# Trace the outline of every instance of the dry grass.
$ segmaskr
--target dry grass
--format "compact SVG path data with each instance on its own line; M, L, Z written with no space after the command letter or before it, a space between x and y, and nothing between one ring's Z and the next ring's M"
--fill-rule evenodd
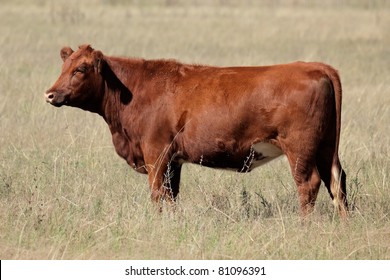
M390 203L389 184L390 70L389 33L390 11L387 1L325 1L288 1L286 6L279 6L267 1L249 1L239 4L233 1L215 1L193 5L180 1L134 1L130 4L116 1L51 1L37 0L26 5L21 1L4 1L0 13L0 209L0 259L390 259ZM285 159L278 160L249 174L238 174L189 165L184 168L180 199L176 213L157 214L150 202L146 177L135 173L115 154L107 127L100 117L80 110L69 108L56 109L43 102L43 92L54 82L60 70L59 50L64 45L76 46L87 42L108 54L161 58L173 57L186 62L226 65L255 65L280 63L297 60L325 61L339 69L344 87L344 99L340 155L348 176L349 199L354 213L346 224L334 217L331 202L325 190L321 189L315 213L305 223L298 217L296 191Z

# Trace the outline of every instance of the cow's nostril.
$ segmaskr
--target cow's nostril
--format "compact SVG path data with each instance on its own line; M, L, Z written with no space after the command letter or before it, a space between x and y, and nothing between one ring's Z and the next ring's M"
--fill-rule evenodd
M51 103L53 100L55 96L56 95L52 92L49 92L45 94L45 98L46 102Z
M47 99L53 99L54 98L54 94L51 92L52 93L48 93L46 96Z

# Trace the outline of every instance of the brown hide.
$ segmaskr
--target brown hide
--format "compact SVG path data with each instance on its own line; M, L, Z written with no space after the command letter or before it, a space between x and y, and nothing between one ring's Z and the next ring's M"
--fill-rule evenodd
M61 49L61 56L64 61L61 74L56 82L46 93L46 101L56 106L68 105L97 113L103 117L109 126L116 151L136 171L148 174L152 197L157 202L163 199L175 200L179 190L181 164L185 162L200 164L205 166L247 172L283 154L287 156L293 177L297 185L302 213L306 214L313 208L322 179L341 214L345 217L347 207L345 181L345 174L341 167L338 156L341 107L341 86L338 74L332 67L321 63L296 62L288 64L260 67L219 67L183 64L173 60L147 60L106 56L84 44L75 53L68 47Z

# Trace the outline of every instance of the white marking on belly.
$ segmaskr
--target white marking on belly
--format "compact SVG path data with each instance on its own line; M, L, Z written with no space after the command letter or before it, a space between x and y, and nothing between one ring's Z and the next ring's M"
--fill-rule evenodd
M283 154L282 150L276 146L270 143L266 142L260 142L253 145L253 149L258 153L261 153L263 156L268 157L272 157L274 158L279 156Z
M262 157L258 158L254 157L253 161L250 167L251 170L268 162L278 157L283 154L282 150L276 146L270 143L266 142L258 142L260 143L255 143L252 147L255 152Z

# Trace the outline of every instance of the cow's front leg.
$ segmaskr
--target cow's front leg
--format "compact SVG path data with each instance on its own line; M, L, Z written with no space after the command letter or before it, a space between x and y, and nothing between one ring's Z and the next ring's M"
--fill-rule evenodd
M162 167L161 170L152 170L154 171L149 170L149 184L151 192L151 200L158 203L166 199L167 195L166 189L164 186L164 171Z
M180 177L181 169L181 164L172 161L167 157L158 157L158 158L146 164L147 166L149 183L151 191L151 200L161 205L165 201L171 203L175 202L177 196L179 192Z
M169 162L167 166L169 166L164 174L164 178L163 187L169 200L174 202L175 201L179 192L180 179L181 173L181 164L180 164L176 162Z

